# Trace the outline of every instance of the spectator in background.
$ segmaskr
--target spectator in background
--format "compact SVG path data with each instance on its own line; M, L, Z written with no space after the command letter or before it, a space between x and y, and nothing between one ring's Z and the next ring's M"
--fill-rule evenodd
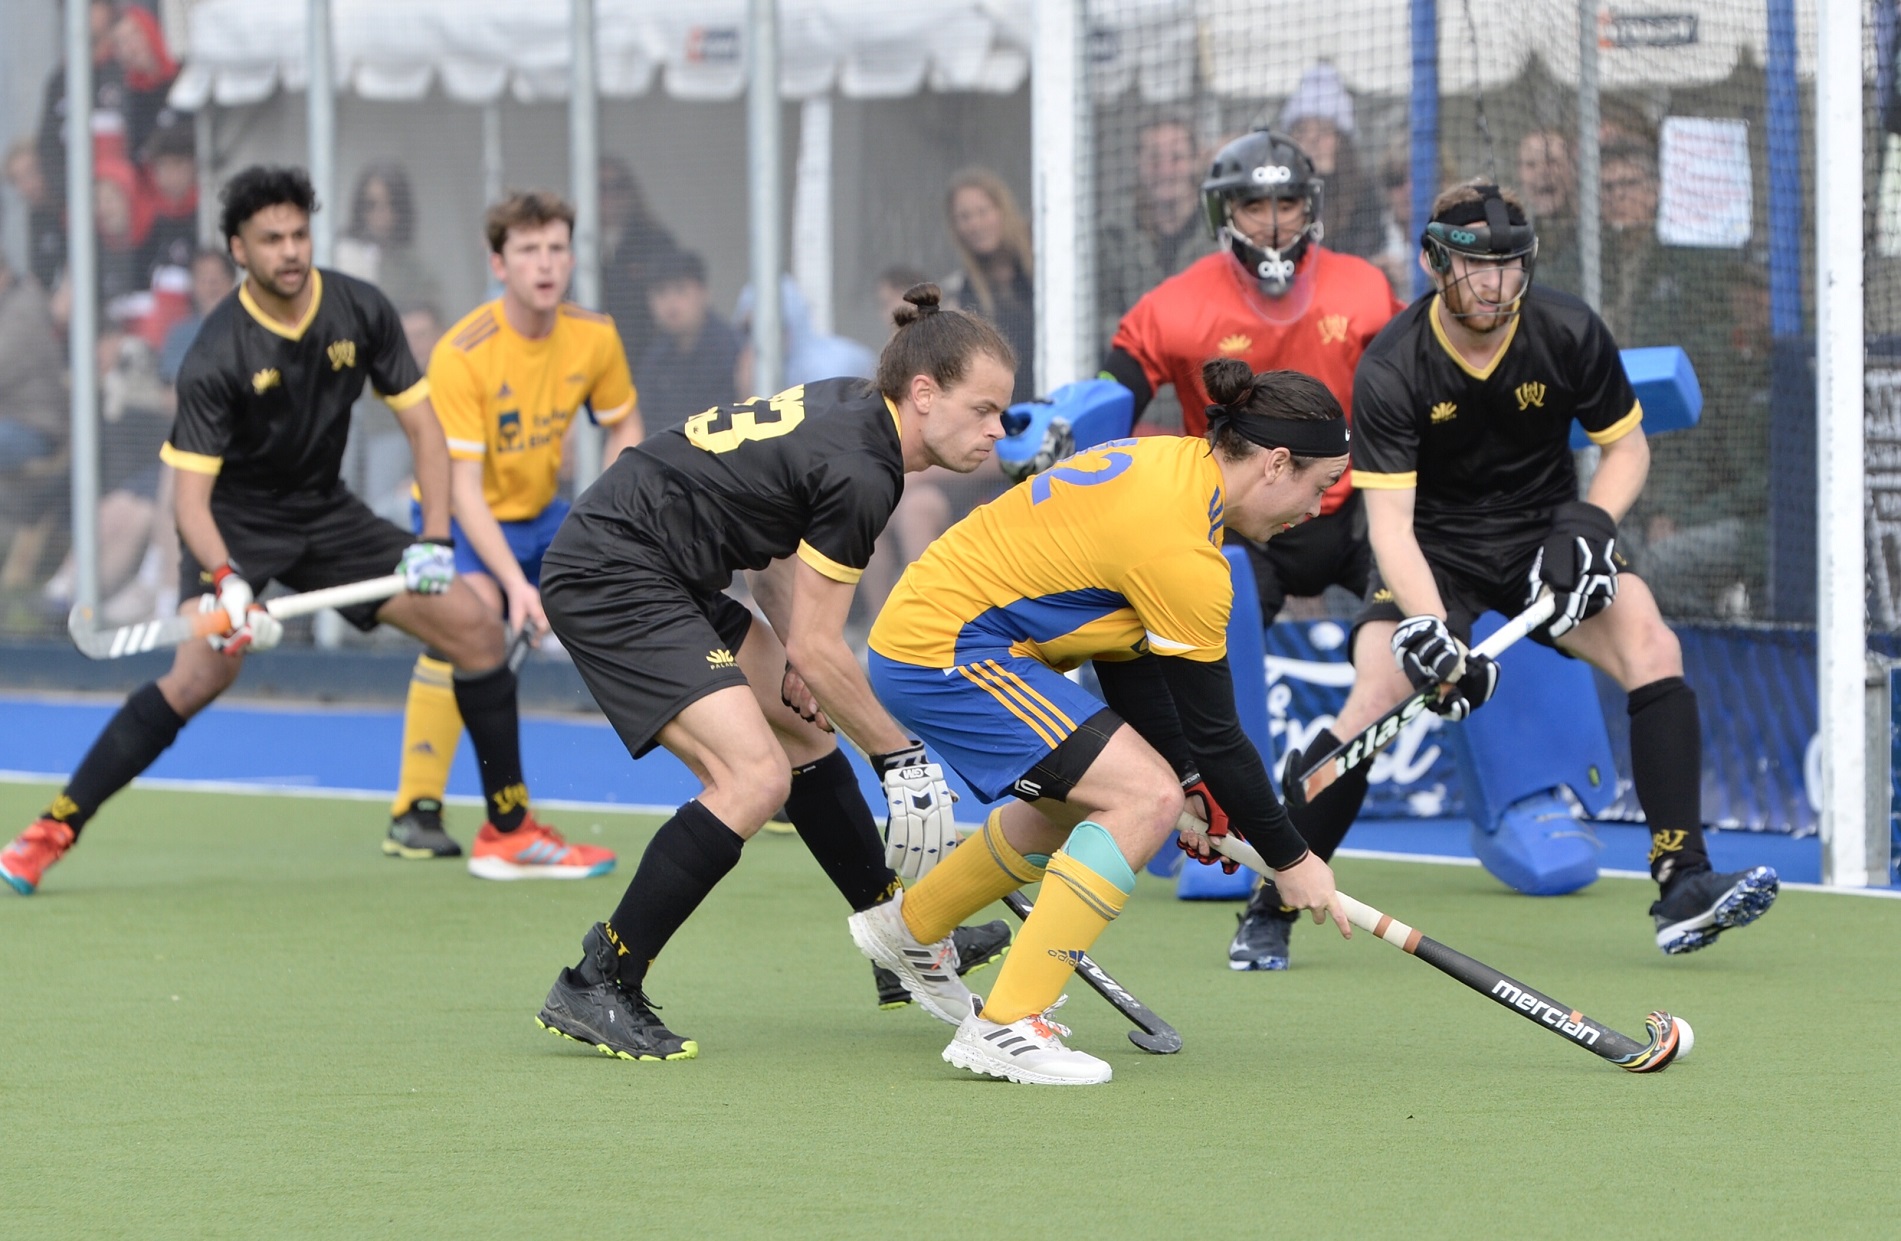
M54 458L65 450L68 436L68 412L59 339L44 290L31 278L11 270L0 255L0 464L7 473L36 461Z
M683 424L688 417L735 399L735 376L741 350L738 334L712 310L703 260L695 253L674 249L652 257L647 266L647 299L654 332L634 374L647 436Z
M113 0L90 0L89 25L92 43L93 105L96 126L119 126L119 139L123 139L122 121L125 92L124 74L114 56L114 30L120 17L121 6ZM35 142L48 199L56 214L63 214L65 205L66 157L64 130L67 108L65 71L63 58L48 77Z
M416 212L410 183L401 166L393 161L380 161L365 168L358 178L351 200L351 213L345 235L336 240L336 268L376 285L394 305L433 304L439 302L439 285L414 249Z
M780 282L781 324L783 338L782 373L778 388L844 376L873 377L878 356L860 343L845 337L818 332L808 304L792 276L783 275ZM740 356L735 378L736 388L742 397L761 391L754 379L752 330L753 292L750 285L743 287L734 311L734 327L740 338Z
M399 525L410 521L413 477L410 444L399 425L394 423L380 401L366 396L353 409L351 438L346 451L346 479L376 515ZM425 367L446 327L441 312L431 303L399 305L398 312L407 345L421 369Z
M95 167L94 198L97 244L97 283L95 294L105 316L121 320L134 317L147 309L138 296L149 292L153 265L148 244L152 224L149 200L141 191L133 165L121 159L101 159ZM55 314L63 325L70 320L73 291L65 279L54 297Z
M1515 165L1516 185L1537 228L1539 248L1536 264L1537 282L1577 295L1582 285L1577 237L1578 172L1570 138L1561 125L1540 126L1523 136L1517 145Z
M1382 251L1381 203L1355 145L1355 107L1339 71L1323 61L1308 68L1281 110L1278 127L1308 154L1324 184L1325 245L1332 251L1370 258Z
M946 205L951 236L961 258L961 268L942 282L945 306L979 313L996 325L1015 351L1018 361L1013 401L1029 400L1034 394L1035 321L1034 317L1033 256L1030 228L1007 185L998 174L986 168L974 167L959 171L950 182Z
M134 4L121 5L119 15L110 30L111 53L121 72L124 88L120 110L124 125L124 155L129 159L141 151L167 115L166 97L179 70L168 49L156 15L150 9Z
M195 155L195 139L187 119L170 113L170 121L158 127L140 150L143 184L150 206L152 229L149 244L153 266L189 268L197 251L198 171Z
M1198 159L1188 116L1171 110L1151 113L1136 130L1136 180L1132 200L1112 211L1099 233L1097 275L1101 344L1106 347L1124 314L1140 296L1208 251L1212 241L1201 212L1200 187L1206 164Z
M64 224L58 198L48 184L37 148L32 140L24 138L17 141L8 149L5 159L5 177L27 209L28 264L31 275L43 291L55 288L65 263L66 247Z
M599 163L601 309L613 318L629 360L640 359L655 340L656 326L648 295L653 285L652 265L679 248L673 237L657 220L629 166L618 157L604 156ZM644 379L636 372L636 383L644 388ZM649 434L655 426L649 421Z
M221 251L205 248L194 251L189 264L191 309L187 316L171 326L165 336L158 358L158 374L165 383L174 385L183 359L205 318L215 306L235 290L235 275L229 258Z
M1411 152L1409 139L1403 135L1389 144L1379 163L1378 174L1382 203L1382 248L1372 261L1387 277L1396 298L1403 302L1412 301L1418 244L1411 222L1412 202Z

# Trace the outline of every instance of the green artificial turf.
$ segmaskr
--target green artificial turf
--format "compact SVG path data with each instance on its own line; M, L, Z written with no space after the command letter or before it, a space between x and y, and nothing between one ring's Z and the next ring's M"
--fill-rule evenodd
M1237 905L1183 903L1150 877L1095 955L1185 1036L1181 1055L1153 1058L1128 1044L1120 1018L1079 983L1063 1013L1078 1046L1109 1058L1117 1079L1105 1088L1036 1089L977 1079L938 1060L949 1031L914 1009L882 1013L844 927L845 909L796 839L762 837L657 965L649 986L673 1028L700 1041L701 1059L672 1065L617 1062L538 1030L532 1018L558 968L577 959L580 934L615 904L654 820L578 811L551 816L571 834L621 851L614 877L577 883L484 884L453 863L393 862L377 852L384 808L372 802L133 791L116 799L33 899L0 896L0 1235L27 1237L946 1237L1467 1237L1539 1233L1586 1237L1893 1236L1901 1232L1896 1017L1901 977L1901 903L1790 892L1762 923L1688 959L1664 960L1651 944L1648 885L1608 879L1569 899L1516 898L1478 870L1343 859L1343 888L1628 1034L1657 1006L1690 1018L1698 1035L1694 1057L1655 1077L1624 1074L1372 938L1300 928L1289 974L1231 974L1224 953ZM0 822L24 825L53 790L3 786ZM475 812L460 809L450 824L467 841Z

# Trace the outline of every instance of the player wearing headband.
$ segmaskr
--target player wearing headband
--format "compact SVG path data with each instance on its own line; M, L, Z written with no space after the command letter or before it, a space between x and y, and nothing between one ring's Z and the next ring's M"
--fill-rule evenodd
M1281 900L1341 920L1331 870L1311 853L1285 817L1260 755L1241 731L1225 649L1233 586L1221 545L1228 530L1260 540L1318 511L1323 495L1346 469L1349 435L1338 403L1321 382L1289 370L1255 376L1243 362L1220 358L1203 367L1215 402L1206 439L1154 437L1108 442L1069 458L966 517L931 545L902 577L871 630L870 675L879 698L986 799L1017 798L992 813L981 832L894 901L851 917L852 935L868 956L897 973L920 1000L962 1020L943 1058L977 1072L1033 1084L1095 1084L1111 1079L1107 1062L1066 1047L1050 1015L1078 959L1123 907L1140 868L1176 827L1185 802L1177 771L1196 764L1233 830L1252 841L1278 873ZM1045 875L1040 897L982 1006L920 978L924 950L970 913ZM1062 674L1093 659L1106 687L1127 685L1123 671L1147 664L1163 700L1113 710ZM1180 720L1171 737L1125 724L1130 709ZM1190 832L1189 846L1206 856L1207 835ZM1161 754L1142 735L1160 736Z
M1486 609L1514 615L1548 589L1559 608L1537 639L1604 671L1627 691L1633 782L1652 834L1650 868L1661 894L1651 907L1657 944L1667 955L1694 951L1763 914L1777 895L1777 876L1769 867L1722 875L1712 870L1700 821L1701 745L1696 695L1684 680L1680 649L1643 580L1630 571L1618 548L1617 522L1638 498L1650 465L1641 412L1608 329L1580 299L1532 283L1538 239L1514 193L1475 181L1441 193L1421 241L1420 261L1436 288L1397 317L1372 343L1356 377L1353 482L1365 494L1377 576L1356 626L1352 649L1357 681L1335 724L1311 743L1307 753L1322 753L1360 731L1419 687L1450 682L1457 688L1434 709L1457 720L1490 698L1498 670L1466 649L1473 620ZM1289 812L1317 854L1332 856L1366 796L1366 766L1340 778L1309 805L1292 798ZM1601 450L1601 461L1583 500L1567 439L1574 419ZM1294 752L1287 770L1304 771L1303 754Z

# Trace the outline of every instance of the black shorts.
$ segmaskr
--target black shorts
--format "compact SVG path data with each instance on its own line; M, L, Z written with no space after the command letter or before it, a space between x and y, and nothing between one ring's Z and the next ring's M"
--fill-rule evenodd
M388 575L398 568L405 550L416 536L378 517L354 495L340 485L326 493L279 496L213 493L211 511L235 568L259 594L272 579L298 592L343 585ZM182 548L179 569L180 598L188 598L210 591L211 570L199 564L188 548ZM374 629L383 600L339 609L340 614L362 632Z
M1328 586L1339 585L1358 595L1365 595L1373 564L1362 497L1356 490L1339 509L1279 533L1263 544L1244 539L1255 578L1264 624L1273 622L1289 596L1312 596L1321 594Z
M1500 548L1489 558L1493 569L1482 577L1462 568L1455 568L1434 557L1430 550L1423 549L1447 613L1447 628L1462 642L1469 644L1474 623L1487 609L1511 618L1529 606L1531 595L1531 571L1543 540ZM1375 567L1371 572L1363 605L1354 622L1353 633L1369 621L1401 621L1406 617ZM1532 640L1561 651L1542 629L1532 631ZM1630 563L1620 551L1615 556L1620 572L1631 572Z
M551 625L594 698L630 752L637 759L654 748L657 733L691 703L725 687L748 684L735 659L753 621L752 612L726 594L695 591L665 571L622 563L609 570L583 570L544 558L540 597Z

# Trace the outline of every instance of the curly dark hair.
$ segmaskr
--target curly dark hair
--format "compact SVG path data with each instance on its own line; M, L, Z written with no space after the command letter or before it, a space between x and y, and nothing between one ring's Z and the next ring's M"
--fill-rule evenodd
M310 215L319 209L316 193L306 171L300 167L275 165L253 165L238 172L225 184L220 194L221 209L220 226L227 243L237 235L242 224L260 211L281 204L293 205Z

